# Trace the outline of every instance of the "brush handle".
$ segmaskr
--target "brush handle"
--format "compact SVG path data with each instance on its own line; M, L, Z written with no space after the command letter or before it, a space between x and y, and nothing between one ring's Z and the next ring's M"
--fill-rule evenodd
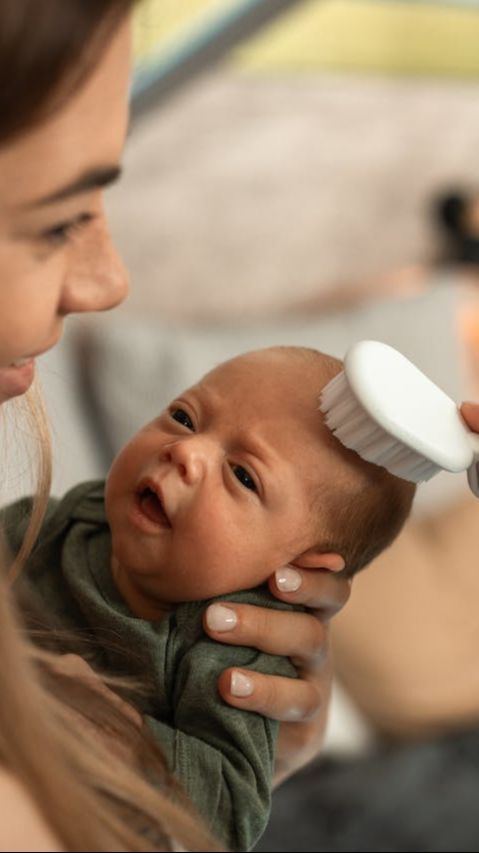
M469 431L469 437L474 454L474 460L467 470L468 483L471 490L476 497L479 497L479 434Z

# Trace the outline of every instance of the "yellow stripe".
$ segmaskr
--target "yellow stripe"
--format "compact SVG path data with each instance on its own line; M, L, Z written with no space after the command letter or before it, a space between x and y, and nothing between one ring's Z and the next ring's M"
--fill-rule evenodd
M477 10L422 3L386 2L359 2L355 0L316 1L307 3L271 28L266 36L258 37L237 53L243 69L258 71L361 70L390 73L476 75L479 71L479 15Z
M235 52L233 57L244 71L259 73L309 72L323 70L466 76L476 76L479 72L479 12L471 8L416 2L395 2L387 0L306 0ZM145 0L137 10L135 32L138 55L143 57L174 35L197 16L231 4L231 0Z

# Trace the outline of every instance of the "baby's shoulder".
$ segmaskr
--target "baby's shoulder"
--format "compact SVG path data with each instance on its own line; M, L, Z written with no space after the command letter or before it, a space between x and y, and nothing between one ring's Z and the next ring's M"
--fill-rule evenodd
M73 523L80 522L99 524L107 523L104 506L104 481L92 480L77 485L71 489L61 499L55 498L50 499L42 530L42 536L44 540L53 536L61 535L62 530L70 529Z

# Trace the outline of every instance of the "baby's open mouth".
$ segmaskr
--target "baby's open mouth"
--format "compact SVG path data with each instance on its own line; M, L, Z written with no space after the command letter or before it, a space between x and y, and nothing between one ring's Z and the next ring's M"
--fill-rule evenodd
M160 526L171 528L171 524L161 502L159 495L149 487L145 487L140 489L137 496L139 506L142 513L151 521Z

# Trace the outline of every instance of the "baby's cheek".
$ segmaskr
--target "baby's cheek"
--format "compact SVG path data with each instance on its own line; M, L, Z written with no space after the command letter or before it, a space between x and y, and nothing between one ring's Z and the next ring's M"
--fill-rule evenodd
M114 508L122 505L125 498L130 499L138 484L141 474L142 453L140 441L133 439L114 459L107 477L105 489L105 499L107 506L111 504Z

